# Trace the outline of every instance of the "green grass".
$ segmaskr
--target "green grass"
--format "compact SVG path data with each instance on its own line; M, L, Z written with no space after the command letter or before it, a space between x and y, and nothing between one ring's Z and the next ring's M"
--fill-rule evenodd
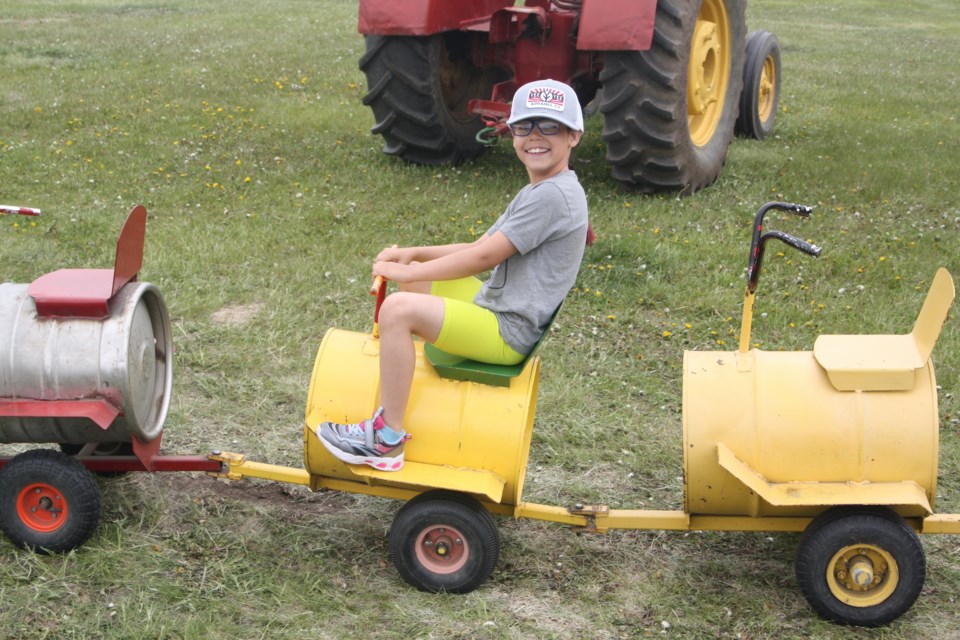
M142 279L160 286L173 318L176 353L174 397L164 436L165 451L190 455L221 447L273 464L300 466L304 399L318 342L329 326L364 330L373 308L366 292L371 257L384 245L467 240L490 224L525 180L508 144L460 168L413 168L381 154L357 64L363 48L353 0L123 3L109 0L3 3L0 17L0 202L43 208L41 219L0 216L0 278L24 283L58 267L109 267L119 226L132 205L142 202L150 214ZM769 249L757 301L753 341L765 349L810 349L817 334L908 332L937 266L960 272L956 257L960 218L956 59L960 58L960 18L952 0L909 3L857 0L840 3L757 0L749 6L749 25L777 33L783 54L783 85L776 135L764 141L736 140L719 182L691 198L637 196L608 178L597 117L592 117L576 162L599 240L585 257L579 281L543 351L542 382L524 499L561 506L585 499L619 508L681 508L681 360L684 349L735 349L752 215L767 200L783 199L817 206L809 222L774 215L769 224L824 246L816 261L776 245ZM385 532L398 502L256 482L228 486L200 476L135 474L104 483L103 524L87 546L64 556L35 556L0 541L0 628L15 638L320 638L333 637L586 638L960 638L960 548L955 537L923 537L929 570L924 593L908 614L883 630L851 630L824 623L805 604L792 577L796 535L623 532L581 537L559 525L500 519L503 555L490 583L467 596L427 595L405 586L386 559ZM960 327L949 320L935 352L942 422L938 512L960 512L958 417Z

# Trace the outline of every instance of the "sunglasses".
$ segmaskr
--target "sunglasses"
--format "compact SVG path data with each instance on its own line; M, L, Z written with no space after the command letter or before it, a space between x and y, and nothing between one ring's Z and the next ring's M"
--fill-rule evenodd
M555 135L560 132L562 125L555 121L547 119L532 119L520 121L509 126L514 136L524 137L529 136L535 127L539 130L542 135L547 136Z

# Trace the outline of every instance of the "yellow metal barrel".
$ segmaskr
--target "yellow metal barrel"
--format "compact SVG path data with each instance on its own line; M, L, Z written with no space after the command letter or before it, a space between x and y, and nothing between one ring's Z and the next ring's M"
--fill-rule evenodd
M330 328L318 349L308 394L304 435L305 468L315 478L334 478L386 486L424 490L430 488L455 488L447 483L451 477L458 479L457 489L478 494L508 505L516 504L522 491L534 418L539 375L539 360L535 358L507 387L497 387L466 381L441 379L423 356L423 343L416 342L416 368L404 428L413 436L405 445L405 467L399 472L379 472L364 466L346 465L329 454L316 435L318 425L324 421L356 422L370 417L380 402L379 341L368 334ZM499 488L494 493L482 482L483 478L494 479Z
M936 492L938 456L938 416L935 377L931 360L912 372L912 383L895 390L839 390L813 352L768 352L753 350L746 352L686 352L683 360L683 421L686 511L691 514L762 516L816 515L827 507L842 504L886 504L905 515L926 515L931 512Z

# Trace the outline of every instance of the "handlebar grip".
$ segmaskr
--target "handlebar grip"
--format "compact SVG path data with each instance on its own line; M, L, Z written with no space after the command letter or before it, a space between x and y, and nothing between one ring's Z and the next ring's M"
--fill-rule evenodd
M382 276L374 276L370 290L370 296L377 296L380 290L385 284L385 278Z
M816 245L788 234L776 231L771 231L764 235L762 240L766 240L767 237L774 237L782 241L792 247L814 257L818 257L823 249Z
M28 216L40 216L42 212L38 209L27 207L4 205L0 205L0 213L16 214Z

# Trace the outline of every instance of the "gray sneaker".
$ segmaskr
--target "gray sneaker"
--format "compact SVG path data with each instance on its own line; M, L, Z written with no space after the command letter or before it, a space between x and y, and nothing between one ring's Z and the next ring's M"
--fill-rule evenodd
M383 408L379 408L373 417L358 423L343 424L328 422L321 423L316 431L320 441L334 457L349 464L366 464L376 469L386 471L398 471L404 466L404 443L410 437L405 432L397 444L391 445L384 442L380 435L380 431L385 425L381 416Z

